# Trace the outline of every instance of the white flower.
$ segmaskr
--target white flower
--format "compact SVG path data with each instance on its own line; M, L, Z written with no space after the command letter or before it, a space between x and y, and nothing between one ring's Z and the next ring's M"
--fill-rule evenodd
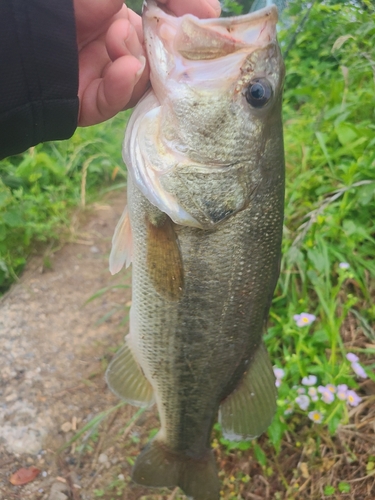
M362 401L362 398L357 395L353 390L348 390L347 393L347 400L349 404L350 405L355 407L356 406Z
M317 377L314 375L310 375L306 377L303 377L302 382L303 385L310 386L315 385L317 381Z
M346 356L347 360L351 362L351 363L355 362L358 362L359 360L358 356L357 356L353 353L348 353Z
M350 264L346 262L340 262L339 265L340 268L343 269L348 269L350 268Z
M297 314L293 316L293 318L295 321L298 327L301 327L310 325L316 318L316 316L308 313L302 312L301 314Z
M305 411L308 407L310 403L310 400L308 396L306 395L299 395L295 400L295 401L301 409Z
M357 375L362 378L366 378L368 377L363 367L357 362L353 362L351 365L351 366L353 370L356 374Z
M319 412L315 410L308 413L308 417L311 418L309 419L316 423L321 423L323 419L323 415Z

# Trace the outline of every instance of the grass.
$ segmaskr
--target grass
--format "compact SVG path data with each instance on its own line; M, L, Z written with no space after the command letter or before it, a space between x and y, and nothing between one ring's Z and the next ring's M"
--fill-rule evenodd
M305 15L297 1L286 14L290 28L280 33L280 41L284 51L288 49L284 105L285 142L287 177L285 222L281 273L270 314L266 343L279 375L278 412L266 435L253 442L231 443L222 439L219 425L215 426L213 442L220 470L224 498L308 499L335 498L371 499L375 481L374 428L375 410L375 259L375 22L373 5L366 1L362 9L350 3L315 2L301 32L295 37L295 28ZM115 177L125 178L119 154L123 125L116 121L96 128L81 130L70 142L40 146L22 156L10 159L0 165L0 286L5 287L20 270L36 242L58 238L58 228L69 226L69 213L72 208L86 203ZM118 450L130 460L122 468L127 485L135 451L149 439L142 426L140 443L118 440ZM109 499L125 495L121 477L114 476L113 482L96 489L95 496ZM106 415L102 414L92 422L96 432ZM344 385L352 392L340 397L336 388ZM146 425L147 432L155 433L155 419ZM311 314L305 323L297 323L301 313ZM90 431L90 425L85 426L77 440Z
M104 190L113 185L113 179L117 182L126 181L126 176L121 157L121 145L128 113L123 113L106 123L78 130L71 140L41 144L19 155L0 161L0 295L8 289L12 282L17 280L27 260L35 249L46 248L50 251L63 239L69 238L70 216L77 207L84 209L87 203L101 196Z

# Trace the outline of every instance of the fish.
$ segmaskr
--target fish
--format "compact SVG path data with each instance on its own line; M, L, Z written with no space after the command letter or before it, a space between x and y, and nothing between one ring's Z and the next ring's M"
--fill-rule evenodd
M263 334L279 273L284 209L284 154L282 120L282 95L285 70L276 35L277 7L271 6L243 16L205 20L189 15L175 17L152 0L148 0L143 13L143 25L152 87L135 108L127 126L123 148L124 160L128 169L127 206L114 233L109 269L115 273L132 262L132 299L128 335L107 369L106 380L113 392L129 403L146 408L156 403L160 419L160 430L141 452L134 465L132 477L136 483L150 487L180 487L187 496L197 500L217 500L220 496L220 484L211 442L212 427L218 418L225 439L234 440L252 439L262 434L271 423L276 409L276 388L272 365L263 340Z

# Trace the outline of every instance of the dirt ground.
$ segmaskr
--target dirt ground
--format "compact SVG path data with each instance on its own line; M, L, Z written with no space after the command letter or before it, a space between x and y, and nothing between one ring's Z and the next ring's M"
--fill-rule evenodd
M129 288L116 288L86 305L87 300L97 291L107 286L129 284L129 274L111 277L108 270L108 255L113 230L123 208L124 200L120 196L114 203L93 205L82 227L82 213L79 220L73 218L70 237L76 242L67 244L47 257L33 257L19 282L0 300L0 500L23 499L36 499L63 500L67 498L95 498L89 493L78 494L81 479L77 475L73 479L66 478L74 464L57 457L57 450L75 434L75 430L80 428L101 412L119 403L107 388L103 376L106 363L126 332L125 327L120 325L130 294ZM41 472L36 480L25 486L12 486L9 481L10 474L19 468L35 465ZM100 453L93 457L90 466L89 481L93 487L102 467L106 470L110 464L106 455ZM56 488L56 479L61 476L60 484L68 488ZM122 416L130 415L134 410L122 409Z
M123 209L124 199L112 196L110 203L103 202L92 206L87 213L73 218L70 230L70 241L59 250L32 259L21 279L0 301L0 500L94 500L98 498L132 500L170 500L182 498L177 491L144 490L131 482L130 475L132 465L141 448L158 427L155 409L142 414L132 407L122 404L111 394L104 381L105 368L126 332L126 316L131 297L129 271L111 278L108 269L108 256L113 230ZM324 498L370 500L375 498L375 442L375 384L371 384L362 404L353 411L350 424L342 428L334 439L323 433L315 443L308 426L300 427L298 441L287 435L278 458L270 449L264 437L260 442L269 459L267 467L261 467L251 452L225 450L214 435L214 446L225 499L236 498L260 500L303 499L310 500ZM11 475L20 468L35 466L41 472L33 481L22 486L11 485ZM327 496L323 493L325 485L337 485L344 480L351 484L351 492ZM111 287L107 292L87 303L88 299L105 287Z

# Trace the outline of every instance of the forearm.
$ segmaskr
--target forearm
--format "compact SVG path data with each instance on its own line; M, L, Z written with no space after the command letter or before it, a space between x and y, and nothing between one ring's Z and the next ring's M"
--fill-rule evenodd
M76 35L72 0L1 0L0 5L0 57L2 73L0 77L0 158L21 152L31 146L45 141L70 138L77 126L78 106L78 69Z

